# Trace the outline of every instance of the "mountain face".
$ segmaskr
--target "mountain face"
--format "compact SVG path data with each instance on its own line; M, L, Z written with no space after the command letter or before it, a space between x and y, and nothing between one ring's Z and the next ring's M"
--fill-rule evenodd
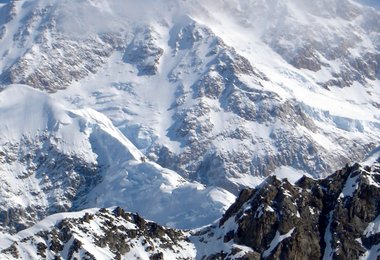
M76 213L63 213L51 216L36 225L13 236L4 239L0 256L12 259L60 259L132 259L260 259L374 259L379 256L378 250L380 243L379 236L380 160L377 153L377 160L372 166L356 164L347 166L324 179L314 180L304 176L295 184L289 183L286 179L280 180L274 176L267 178L261 185L254 189L244 189L235 202L226 212L217 224L191 231L184 231L167 228L145 220L136 214L127 213L120 208L94 209Z
M380 11L376 2L363 0L218 0L210 2L195 0L132 1L116 0L0 0L0 236L1 258L150 258L240 258L245 259L268 258L371 258L377 255L378 243L378 151L380 144ZM328 177L335 170L365 159L373 151L371 162L348 166Z
M211 4L198 1L164 1L159 5L150 0L145 3L119 1L63 1L39 0L35 1L7 1L1 5L0 80L3 85L22 83L48 92L70 108L91 108L105 114L119 130L151 160L178 173L186 179L224 188L236 194L244 187L257 184L270 174L284 174L288 169L320 178L349 162L361 160L365 155L379 144L379 66L380 60L378 23L380 15L377 9L351 1L294 1L219 1Z
M12 85L2 91L0 97L1 166L0 171L1 188L0 215L1 231L13 232L22 230L45 217L54 213L79 210L96 207L108 207L119 205L160 223L182 228L192 228L205 225L218 219L220 215L233 201L235 197L227 191L213 187L205 187L198 183L187 181L173 171L161 167L155 163L142 160L143 155L111 122L107 117L91 109L67 110L47 94L23 85Z

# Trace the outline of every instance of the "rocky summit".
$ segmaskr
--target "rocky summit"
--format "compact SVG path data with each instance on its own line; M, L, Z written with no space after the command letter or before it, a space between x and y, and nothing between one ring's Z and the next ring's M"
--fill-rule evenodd
M21 239L12 243L9 247L3 250L1 256L13 259L132 259L138 257L153 259L171 259L171 256L176 256L177 259L191 259L192 246L184 232L162 227L155 223L146 221L137 214L126 213L120 208L111 209L102 209L77 213L70 218L63 215L58 215L50 217L36 226L17 234ZM46 223L55 223L51 226L42 226Z
M372 258L378 255L379 237L379 226L380 200L380 164L376 163L371 167L358 164L347 166L325 179L315 180L304 176L294 185L285 180L280 180L275 177L269 177L261 186L254 189L246 189L241 192L236 202L228 209L219 223L218 229L225 228L224 242L232 241L237 244L249 247L253 250L253 259L267 258L272 259L347 259Z
M304 176L296 184L291 184L287 179L281 180L275 177L268 177L258 188L242 190L236 200L216 224L193 230L181 230L163 227L153 222L145 220L137 214L128 213L120 208L86 210L82 212L52 215L34 226L6 239L1 252L0 257L14 259L165 259L374 259L379 256L380 240L380 160L371 166L358 164L347 166L324 179L317 180Z

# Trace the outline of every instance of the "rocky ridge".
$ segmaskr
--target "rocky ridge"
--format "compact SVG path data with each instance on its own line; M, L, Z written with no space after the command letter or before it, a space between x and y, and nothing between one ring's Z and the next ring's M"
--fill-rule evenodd
M136 259L140 258L149 259L174 259L173 256L177 259L191 259L192 248L186 234L182 231L172 229L163 227L155 223L145 220L138 215L124 212L120 207L113 209L102 209L91 212L82 213L81 217L60 219L52 226L45 230L27 230L23 232L21 241L13 242L11 246L3 250L0 257L8 256L12 259Z
M164 228L154 223L144 220L136 214L126 213L121 208L94 210L86 213L82 212L80 217L64 218L64 214L53 225L41 230L42 224L20 233L8 240L8 246L2 249L2 255L22 259L29 254L36 254L43 258L53 259L56 255L70 260L75 256L91 259L98 259L100 252L109 254L106 259L137 257L145 259L277 259L372 259L380 254L376 251L380 247L379 233L380 159L372 165L356 164L347 166L324 179L316 180L304 177L294 184L289 183L287 179L281 180L275 177L268 177L264 183L256 188L243 190L235 202L225 213L217 224L189 232ZM95 247L91 252L86 251L90 242Z
M253 250L252 259L365 259L378 256L377 249L380 242L378 238L379 195L380 189L380 166L379 161L372 166L366 166L358 164L345 167L325 179L315 180L305 177L301 178L295 185L289 183L286 179L280 180L275 177L268 177L260 187L243 190L236 201L227 211L217 226L209 230L204 236L206 243L213 239L205 239L218 229L224 229L223 241L249 247ZM223 252L228 256L233 255L233 249Z

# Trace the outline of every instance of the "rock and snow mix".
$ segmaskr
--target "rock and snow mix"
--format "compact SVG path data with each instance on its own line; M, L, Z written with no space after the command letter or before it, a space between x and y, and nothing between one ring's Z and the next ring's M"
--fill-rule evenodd
M0 38L0 84L21 83L49 92L70 109L91 108L106 115L121 132L151 160L178 173L186 179L224 188L236 194L243 188L260 182L264 177L284 169L291 169L317 177L322 177L349 162L358 161L379 144L379 77L378 66L380 62L378 22L380 15L377 10L353 1L331 1L328 6L321 0L311 4L306 0L289 1L219 1L215 3L165 0L158 4L153 1L93 1L87 0L72 2L65 1L40 0L36 1L10 1L2 5L0 25L4 34Z
M360 196L380 187L375 169L378 164L380 139L380 11L375 1L365 0L280 0L159 1L89 0L7 0L0 3L0 232L18 232L55 213L119 206L160 224L176 228L198 228L216 221L234 200L242 189L256 187L264 194L255 199L266 202L255 206L245 201L238 221L224 219L220 227L207 227L191 237L192 248L183 257L237 257L283 256L283 243L300 247L301 232L295 224L307 214L293 198L298 193L312 192L317 198L308 198L314 204L306 209L309 218L323 229L311 229L318 247L310 247L315 257L328 258L338 253L371 258L379 246L369 229L377 227L376 212L366 204L354 205L360 212L351 211L342 223L349 223L354 215L362 220L358 229L345 239L322 228L339 226L334 217L364 198ZM64 250L38 248L43 254L82 257L93 250L107 258L119 257L114 249L93 248L75 235ZM325 177L346 164L361 160L374 150L363 164L374 166L342 170L338 184L302 178L303 174L311 178ZM285 226L271 230L263 227L256 238L246 237L255 227L249 225L251 216L258 221L256 225L267 224L282 214L288 216ZM150 253L134 252L141 257L170 257L179 248L160 253L154 249ZM282 188L279 197L272 197L286 209L270 204L267 197L276 194L279 182ZM318 195L335 201L327 205L318 200ZM26 257L36 252L14 247ZM361 235L363 223L368 224L365 237ZM316 195L312 187L321 185ZM247 197L253 190L239 194ZM275 186L264 192L268 184ZM308 188L300 187L302 181ZM363 217L361 212L371 212ZM63 213L61 220L69 217Z
M379 232L380 164L369 166L356 164L342 169L325 179L314 180L305 176L293 185L286 180L279 180L274 176L268 177L266 181L255 189L244 189L219 221L211 225L188 231L162 227L154 222L145 220L137 214L129 213L120 208L95 208L73 213L61 213L50 216L32 227L12 235L3 235L0 241L0 259L34 259L41 258L54 259L58 257L65 259L132 259L260 259L264 258L305 259L335 259L340 256L349 259L375 259L379 254L377 250L380 246ZM356 176L356 186L349 196L341 197L346 187L352 185L352 176ZM376 185L371 184L368 180L370 176Z
M207 187L195 182L189 182L171 170L163 168L153 162L145 161L143 155L112 123L107 117L91 109L67 110L47 94L23 85L12 85L0 92L1 148L1 185L0 220L4 230L21 230L36 221L50 214L65 211L73 211L93 207L109 207L117 205L139 213L146 218L153 219L159 223L181 228L192 228L202 226L215 221L234 200L235 196L221 188Z

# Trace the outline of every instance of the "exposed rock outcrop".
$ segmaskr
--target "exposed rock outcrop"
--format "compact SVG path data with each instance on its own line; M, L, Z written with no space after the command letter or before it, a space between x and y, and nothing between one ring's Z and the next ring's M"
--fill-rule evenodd
M380 165L376 164L371 167L354 164L338 171L326 179L314 180L304 176L294 185L290 184L286 179L280 180L275 177L269 177L259 188L243 190L237 200L227 211L219 223L219 228L225 229L224 242L232 241L239 245L247 246L252 249L263 258L270 259L358 259L367 255L379 244L377 225L380 212L379 204L380 192Z
M268 177L264 183L254 189L244 189L235 202L225 213L218 224L188 232L163 227L153 222L146 221L137 214L126 213L122 208L106 209L93 209L78 213L67 213L47 218L35 227L19 233L14 240L10 239L0 255L20 259L37 255L43 259L57 257L68 259L79 257L83 259L130 259L144 256L150 259L307 259L356 259L379 256L378 249L380 245L380 163L369 166L356 165L347 166L325 179L315 180L304 176L294 184L289 183L287 179L280 180L275 177ZM65 214L72 214L72 217L65 217ZM89 251L90 245L93 250Z

